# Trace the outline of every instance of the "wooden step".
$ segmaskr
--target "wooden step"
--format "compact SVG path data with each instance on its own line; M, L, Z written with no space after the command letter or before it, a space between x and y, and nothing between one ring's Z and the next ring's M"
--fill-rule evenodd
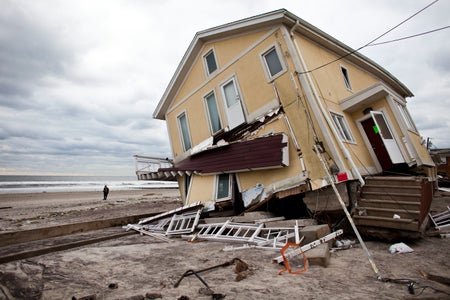
M363 188L363 192L381 192L389 194L394 193L417 194L421 194L421 187L419 186L397 185L380 185L366 184Z
M419 177L402 177L390 176L388 177L366 177L365 180L367 185L389 185L393 186L397 185L406 186L421 186L421 181L423 180Z
M394 209L399 208L407 210L419 210L420 206L420 202L402 201L391 200L371 199L359 199L356 204L360 207L366 207L383 208Z
M362 207L358 206L357 208L356 206L356 215L362 216L366 215L367 216L376 216L389 218L393 218L394 214L398 215L401 218L418 220L420 214L420 210L410 210L402 208L390 208L368 207Z
M401 230L412 231L418 231L419 229L418 221L411 219L398 219L382 217L374 216L359 216L355 215L353 218L357 226L371 226L385 228Z
M421 198L421 194L419 193L403 193L399 192L391 193L387 193L381 190L380 191L374 192L368 192L364 191L361 193L361 197L367 199L389 200L405 201L410 202L417 202L419 203Z

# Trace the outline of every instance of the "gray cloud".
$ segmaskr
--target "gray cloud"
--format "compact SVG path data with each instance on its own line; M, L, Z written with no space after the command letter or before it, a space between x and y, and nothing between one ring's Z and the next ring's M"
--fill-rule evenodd
M6 102L9 99L19 98L28 96L43 83L44 78L49 75L60 76L64 73L65 66L70 60L70 55L58 41L42 24L39 19L39 15L35 15L33 12L27 11L24 7L16 6L15 1L2 1L2 8L0 12L0 86L2 93L1 104L13 107L23 108L25 103L24 101L13 102L15 101Z

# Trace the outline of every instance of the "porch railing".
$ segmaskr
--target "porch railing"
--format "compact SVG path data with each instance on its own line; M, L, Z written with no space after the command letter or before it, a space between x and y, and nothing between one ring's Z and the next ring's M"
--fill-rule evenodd
M138 155L134 155L136 167L136 175L139 180L160 180L169 181L176 180L176 177L170 172L160 172L159 169L162 168L170 168L174 166L171 160L167 158L158 158L147 156Z

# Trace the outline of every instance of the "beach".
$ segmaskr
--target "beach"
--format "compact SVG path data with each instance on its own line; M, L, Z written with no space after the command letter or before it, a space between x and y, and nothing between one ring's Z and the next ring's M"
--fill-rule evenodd
M332 252L328 268L316 265L308 266L306 272L297 275L286 273L277 275L284 267L272 263L272 259L280 254L273 251L254 249L227 251L222 250L228 243L206 241L190 242L181 238L172 238L169 243L147 235L131 234L122 237L88 245L11 262L0 264L0 299L84 299L146 299L186 299L211 299L201 281L194 276L184 278L177 288L173 286L187 270L198 270L232 261L236 257L249 266L247 270L237 269L235 265L221 267L199 274L217 296L226 295L225 299L282 299L291 298L314 299L448 299L449 295L435 290L450 293L450 287L425 278L424 273L450 277L450 239L428 236L416 241L403 241L415 251L410 253L392 254L388 251L391 243L376 241L365 242L384 280L378 280L360 244L348 249ZM0 195L0 224L3 232L21 230L137 214L162 212L179 207L181 203L177 189L146 189L146 190L112 191L105 202L100 192L13 194ZM438 212L450 204L450 194L438 192L435 196L432 209ZM390 279L409 279L415 282L414 295L409 292L407 282L398 283ZM116 232L123 232L122 227L110 229ZM357 239L346 233L344 238Z
M173 209L181 205L181 202L178 189L174 188L167 189L159 188L153 189L144 189L111 191L108 196L107 201L103 200L103 193L99 191L73 192L35 193L0 194L0 231L22 230L57 225L63 223L81 222L130 215L135 215L147 213L155 213Z

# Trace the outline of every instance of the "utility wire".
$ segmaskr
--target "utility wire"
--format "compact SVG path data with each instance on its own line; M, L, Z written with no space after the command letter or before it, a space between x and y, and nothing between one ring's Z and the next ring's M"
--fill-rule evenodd
M322 68L342 59L355 53L364 48L369 46L376 41L382 37L386 35L397 28L411 19L434 4L440 0L436 0L434 1L418 11L395 26L390 29L364 45L355 50L352 50L352 51L329 62L319 66L311 70L309 70L302 72L297 73L299 74L303 74L310 73L317 70Z
M450 26L446 26L444 27L443 27L428 31L412 35L404 37L391 40L377 43L373 43L367 46L375 46L390 43L408 39L411 38L420 36L431 33L446 29L450 28Z

